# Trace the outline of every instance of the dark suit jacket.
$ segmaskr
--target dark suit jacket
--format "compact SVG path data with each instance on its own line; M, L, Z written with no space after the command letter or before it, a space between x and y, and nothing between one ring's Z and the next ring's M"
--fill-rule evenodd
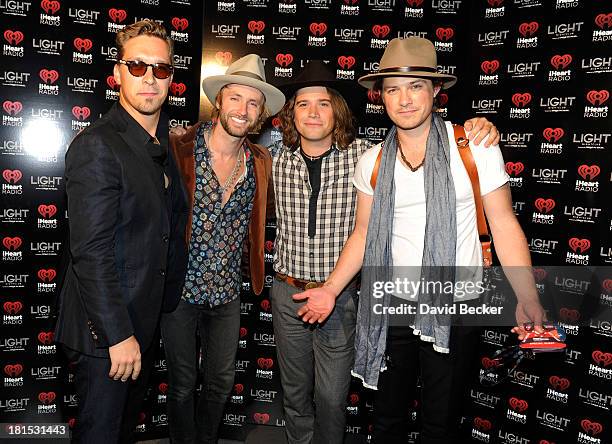
M93 356L108 356L108 347L135 335L143 352L150 344L157 326L164 299L170 301L165 308L171 311L183 284L187 260L184 232L188 212L186 194L170 150L166 171L172 185L165 191L159 168L154 162L146 147L149 136L117 103L110 111L74 139L66 155L66 175L70 237L70 254L59 298L59 308L55 339L73 349ZM173 209L169 212L166 192L170 194ZM158 129L158 139L167 138Z

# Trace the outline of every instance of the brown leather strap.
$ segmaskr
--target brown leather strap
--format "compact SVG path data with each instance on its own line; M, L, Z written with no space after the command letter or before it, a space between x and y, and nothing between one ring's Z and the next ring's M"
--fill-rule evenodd
M280 273L276 273L276 278L287 283L289 285L302 290L307 290L313 288L317 288L323 286L324 282L318 282L306 281L294 278L290 276Z
M383 149L382 145L381 148L377 156L371 176L370 183L373 190L374 190L376 186L379 169L383 150Z
M491 238L488 229L481 196L478 171L469 145L469 141L467 137L463 126L455 124L453 124L454 135L462 161L470 179L472 187L476 209L477 222L478 232L482 246L485 266L490 266L492 261L491 246Z

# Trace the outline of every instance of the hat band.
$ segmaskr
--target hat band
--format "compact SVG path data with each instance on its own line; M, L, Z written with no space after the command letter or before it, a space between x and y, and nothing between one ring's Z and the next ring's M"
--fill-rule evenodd
M246 71L237 71L230 74L232 75L236 75L243 76L262 81L266 82L265 81L262 77L254 73L253 73Z
M438 73L436 68L429 67L415 66L406 66L404 67L392 67L381 69L377 72L379 73L396 72L405 72L422 71L434 73Z

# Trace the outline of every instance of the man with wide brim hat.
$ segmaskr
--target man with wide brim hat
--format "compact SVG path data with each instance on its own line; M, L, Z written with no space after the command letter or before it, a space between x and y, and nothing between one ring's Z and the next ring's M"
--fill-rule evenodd
M271 158L267 148L249 142L247 135L257 129L268 115L277 113L284 104L284 93L267 83L261 57L250 53L231 64L224 75L212 76L203 80L202 88L214 106L212 122L199 122L181 135L171 137L170 144L177 161L187 193L190 208L186 234L189 256L182 297L174 311L163 315L161 325L168 367L169 387L167 407L170 437L173 442L216 442L225 405L234 383L234 362L239 338L241 277L243 243L247 243L248 261L253 292L260 294L264 286L264 241L266 210L272 194L267 192L271 186ZM193 414L196 403L197 358L196 338L199 334L204 346L202 353L206 369L195 418Z
M457 132L463 138L456 137L452 124L433 112L434 98L440 90L455 83L456 77L436 72L437 63L434 45L426 39L413 37L390 41L380 62L380 71L358 79L361 85L379 91L387 114L394 124L383 142L364 153L355 169L353 183L358 191L355 227L324 286L307 291L308 300L334 298L363 266L358 317L355 336L355 358L353 373L367 387L377 389L374 406L373 443L405 443L409 422L407 400L415 399L417 376L422 380L420 441L425 444L460 444L459 427L464 390L470 377L480 330L475 327L457 325L449 309L454 303L477 304L481 291L461 291L459 285L477 285L482 279L483 250L477 225L477 202L482 202L502 265L521 265L512 282L518 297L517 326L529 320L541 325L543 313L532 276L526 239L514 216L504 161L498 146L487 147L476 143L468 143L462 129ZM317 306L304 313L304 320L319 319ZM389 310L407 306L412 303L401 315ZM404 278L411 270L416 270L415 279ZM468 172L476 170L477 176L473 183ZM441 290L449 284L457 291ZM464 160L466 150L474 160ZM417 287L413 294L404 289Z
M312 442L339 443L343 442L346 419L345 410L354 353L353 342L356 318L356 280L344 286L336 297L307 299L293 296L304 290L322 285L328 278L355 223L357 192L351 182L358 159L372 145L369 141L355 138L354 118L345 98L359 92L353 83L336 79L336 72L323 60L311 60L292 82L279 86L288 99L279 115L283 140L270 147L273 160L273 174L276 200L277 232L274 265L276 275L271 292L275 336L282 385L287 440L290 444ZM312 323L320 321L314 329L297 317L306 314L306 308L320 308L328 315L307 319Z

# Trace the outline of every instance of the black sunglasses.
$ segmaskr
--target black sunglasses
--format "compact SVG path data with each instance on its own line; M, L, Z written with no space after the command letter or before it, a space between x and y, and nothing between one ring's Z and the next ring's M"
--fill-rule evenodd
M140 77L144 76L148 68L148 67L152 67L152 72L155 78L160 79L166 79L172 74L174 69L172 65L164 63L147 64L147 63L137 60L130 61L120 59L117 63L126 65L130 74L136 77Z

